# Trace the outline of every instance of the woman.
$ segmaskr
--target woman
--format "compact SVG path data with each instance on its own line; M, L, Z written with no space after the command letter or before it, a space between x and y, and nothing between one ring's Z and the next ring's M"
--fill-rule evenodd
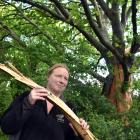
M38 88L38 87L33 89L29 92L24 93L17 97L6 111L3 116L1 120L1 128L4 133L10 135L10 139L13 140L81 140L82 138L76 134L74 130L72 125L70 123L64 116L57 106L54 105L46 99L48 93L47 92L48 90L52 92L55 96L60 97L63 93L67 86L69 77L69 70L66 65L62 64L54 64L56 65L52 66L48 72L47 79L47 84L45 88ZM88 129L89 127L86 122L82 119L80 119L81 127L82 125L83 129ZM69 104L65 103L70 107Z

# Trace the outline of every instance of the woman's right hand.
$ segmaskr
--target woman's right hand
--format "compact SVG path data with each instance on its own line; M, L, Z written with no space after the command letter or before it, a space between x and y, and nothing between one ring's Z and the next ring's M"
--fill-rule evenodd
M47 89L43 88L44 87L40 88L41 87L37 88L33 88L28 96L28 100L31 105L34 105L35 104L37 100L43 100L43 101L47 99L44 97L47 97L48 92L47 94Z

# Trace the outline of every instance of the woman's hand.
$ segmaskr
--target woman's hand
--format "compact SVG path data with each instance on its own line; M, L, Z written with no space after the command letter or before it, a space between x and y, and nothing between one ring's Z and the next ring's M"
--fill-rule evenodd
M43 88L33 88L28 96L28 100L31 105L34 105L37 100L44 100L42 101L47 100L45 98L47 95L47 90L46 89L42 87Z
M81 124L82 128L86 130L89 129L89 125L87 123L84 119L80 118L79 120L80 122L80 126Z
M89 129L89 125L87 123L84 119L80 118L79 120L80 124L84 130L85 130ZM78 133L77 132L71 123L69 124L73 130L76 136L77 135L78 137Z

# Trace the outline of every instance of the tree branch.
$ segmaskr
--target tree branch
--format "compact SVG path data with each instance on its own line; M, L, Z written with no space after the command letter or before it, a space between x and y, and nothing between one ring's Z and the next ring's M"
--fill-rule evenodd
M92 70L91 69L88 73L95 78L102 83L106 82L105 81L105 78Z
M2 36L0 40L0 42L4 40L5 38L9 36L9 34L6 34Z
M121 20L122 25L125 27L126 23L126 12L128 0L125 0L125 2L122 7Z
M73 26L79 30L86 38L92 45L96 47L96 49L103 55L101 56L106 56L107 50L107 49L111 51L114 55L115 57L116 55L116 57L119 61L119 62L123 64L124 63L123 58L124 57L120 55L120 54L115 47L111 46L105 46L96 40L93 36L82 29L78 26L76 25L71 25Z
M82 29L78 26L73 23L72 18L71 20L67 20L63 17L61 15L61 17L48 9L46 6L39 4L38 3L27 0L26 1L26 2L23 0L17 0L23 2L23 3L27 3L39 9L41 9L48 12L52 15L52 18L55 18L64 22L65 22L78 29L80 32L81 33L85 36L90 43L95 46L98 51L102 53L103 51L105 54L106 50L103 45L99 42L91 35Z
M43 31L43 33L37 24L35 24L32 20L31 22L31 18L30 20L27 16L25 16L21 10L13 4L8 2L5 2L10 5L16 9L17 13L18 14L32 25L36 28L41 31L43 35L44 35L50 40L52 40L52 38L48 33Z
M137 18L136 12L137 14L136 1L137 0L133 0L132 3L132 17L133 31L133 38L134 36L134 39L137 34L137 20L136 16Z
M102 28L101 15L101 13L97 4L96 0L90 0L93 5L97 11L98 12L94 14L97 14L95 15L97 20L97 22L100 28Z
M136 4L137 6L136 0L133 0L132 3L132 18L133 32L133 39L131 47L131 53L133 54L137 52L137 51L140 47L139 39L140 37L137 32L137 11Z
M107 50L102 43L101 43L95 38L90 34L78 26L76 25L71 25L74 27L81 33L85 36L85 37L91 44L92 45L104 56L105 56L105 55L107 51Z
M0 20L1 27L2 26L5 30L6 32L10 34L12 38L18 42L21 46L25 48L26 46L26 44L22 41L21 41L19 36L18 38L18 35L12 30L1 21L3 20Z
M113 43L114 43L120 46L119 49L120 49L120 53L124 54L122 53L124 53L124 48L121 47L123 46L124 47L125 46L124 41L124 37L123 30L120 19L119 14L119 6L118 2L114 1L116 2L112 2L112 8L113 14L112 21L113 35Z
M112 18L112 13L108 6L105 2L104 0L97 0L98 3L106 15L110 20L111 22Z
M87 0L81 0L81 2L83 6L85 13L85 14L90 25L93 30L97 36L104 46L111 46L110 42L107 37L107 35L103 35L104 31L102 29L102 33L100 30L97 26L97 24L93 21L91 13L87 3Z
M103 55L101 56L105 56L106 51L107 52L106 48L110 50L116 57L122 64L123 62L123 58L120 54L109 42L105 42L106 46L105 46L94 38L93 36L82 29L81 30L80 26L74 24L73 20L72 19L68 20L67 20L63 17L57 14L52 11L49 10L45 5L37 3L38 2L34 2L30 0L25 0L27 1L21 0L17 0L23 2L23 3L27 3L33 6L43 10L46 12L48 12L52 17L53 18L58 19L56 20L60 20L69 24L79 30L86 38L92 45L96 47L96 49ZM97 0L99 1L101 0Z
M19 1L25 3L26 3L33 6L38 8L46 12L47 12L53 17L58 20L66 21L65 20L65 19L62 15L58 15L58 14L48 9L48 7L43 4L42 4L38 2L34 2L30 0L25 0L27 1L23 0L13 0L15 1Z
M0 43L0 47L1 51L4 49L14 48L14 46L12 45L10 45L12 44L7 41L1 41Z
M70 18L69 17L69 13L68 12L61 3L57 0L49 0L53 2L60 11L65 18L66 19Z
M130 16L132 9L131 5L126 12L126 21L127 21L129 16Z

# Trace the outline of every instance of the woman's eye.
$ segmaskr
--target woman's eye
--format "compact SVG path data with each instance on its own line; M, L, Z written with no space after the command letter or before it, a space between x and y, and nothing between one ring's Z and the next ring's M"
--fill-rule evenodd
M66 76L65 80L68 81L68 78Z
M56 75L56 77L63 77L60 75Z

